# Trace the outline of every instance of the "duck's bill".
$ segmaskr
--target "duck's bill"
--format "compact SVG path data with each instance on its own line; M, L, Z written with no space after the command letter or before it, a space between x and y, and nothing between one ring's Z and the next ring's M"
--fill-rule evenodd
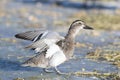
M89 26L86 25L84 28L85 29L89 29L93 30L93 28Z

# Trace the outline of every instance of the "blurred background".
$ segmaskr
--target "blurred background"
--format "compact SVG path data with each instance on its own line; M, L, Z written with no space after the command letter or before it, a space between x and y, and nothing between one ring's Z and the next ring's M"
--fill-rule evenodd
M0 80L120 80L120 0L0 0ZM58 75L55 73L49 73L51 74L46 73L39 68L23 67L19 65L27 59L34 55L34 51L24 49L24 45L25 46L29 44L29 42L20 40L15 38L14 35L18 33L27 31L36 30L41 29L39 30L44 30L48 29L50 30L54 30L64 36L66 33L72 21L77 20L75 19L79 19L84 21L88 25L93 27L95 29L92 31L81 31L76 39L75 59L71 60L60 66L59 67L61 71L64 71L68 73L72 72L74 74L68 75Z

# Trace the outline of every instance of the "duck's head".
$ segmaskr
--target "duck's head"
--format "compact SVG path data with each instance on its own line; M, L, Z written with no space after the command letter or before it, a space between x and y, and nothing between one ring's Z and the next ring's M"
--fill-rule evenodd
M93 30L93 28L85 24L85 22L81 20L75 20L75 22L74 20L70 26L68 33L69 34L73 35L74 37L80 30L85 29Z
M86 29L93 30L93 28L89 26L86 25L84 21L80 20L77 20L73 21L70 27L71 29L74 28L75 30L75 28L80 30L81 29Z

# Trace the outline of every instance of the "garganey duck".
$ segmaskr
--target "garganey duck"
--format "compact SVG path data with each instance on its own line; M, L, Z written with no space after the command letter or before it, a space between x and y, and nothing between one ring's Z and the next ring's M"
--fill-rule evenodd
M22 39L27 40L33 41L34 42L26 47L27 48L32 49L36 51L37 54L23 63L22 66L39 67L43 68L46 72L51 72L47 69L50 68L54 67L54 68L58 74L62 74L63 73L59 71L57 67L59 65L68 60L73 56L74 48L75 38L78 33L81 29L92 29L90 30L94 29L86 25L83 21L79 20L76 20L71 23L73 24L71 24L67 34L65 37L60 36L57 32L49 31L43 31L37 30L33 31L29 31L22 33L16 34L15 37L18 38Z

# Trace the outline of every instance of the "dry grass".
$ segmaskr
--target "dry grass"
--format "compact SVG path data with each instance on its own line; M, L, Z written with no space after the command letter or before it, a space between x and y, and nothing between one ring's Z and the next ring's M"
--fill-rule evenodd
M120 78L120 76L118 74L114 73L104 73L92 72L75 72L74 75L79 76L95 76L99 78L105 80L103 79L110 80L108 79L113 80L119 80Z
M108 50L104 51L106 50L97 49L93 52L91 52L86 55L86 59L87 58L95 60L103 60L111 62L111 63L116 65L116 66L120 67L120 52L118 51L114 51Z

